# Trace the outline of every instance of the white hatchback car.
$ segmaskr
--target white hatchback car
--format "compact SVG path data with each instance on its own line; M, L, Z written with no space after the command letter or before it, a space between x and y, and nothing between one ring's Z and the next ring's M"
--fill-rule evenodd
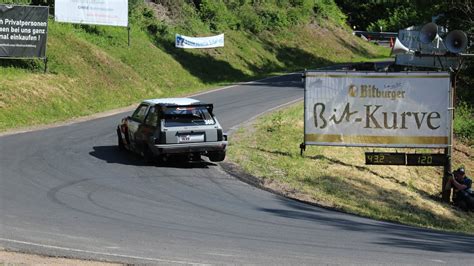
M154 159L161 158L165 159L172 155L187 155L189 160L199 160L201 155L207 156L210 161L216 162L224 160L226 155L227 137L213 113L213 105L202 103L196 99L188 98L164 98L156 99L144 100L130 116L125 117L117 127L118 147L136 152L142 155L146 161L153 161Z

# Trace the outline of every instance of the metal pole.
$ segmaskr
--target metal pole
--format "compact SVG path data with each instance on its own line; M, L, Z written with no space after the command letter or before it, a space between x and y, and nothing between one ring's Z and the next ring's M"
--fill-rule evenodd
M302 75L302 81L304 89L304 122L303 137L304 135L303 143L300 144L300 156L303 156L303 152L305 151L306 147L306 142L305 138L306 130L306 106L307 102L306 95L306 75L307 69L304 69L304 71Z
M47 71L47 64L48 60L46 56L43 60L44 62L44 73L48 72Z
M444 168L444 173L442 183L442 200L446 202L450 201L451 194L451 190L445 190L445 188L452 171L452 167L451 164L452 160L453 132L454 108L454 98L456 87L456 74L455 76L451 70L450 76L451 78L451 88L449 96L450 104L449 112L450 118L450 123L448 143L448 147L444 151L445 155L447 159Z

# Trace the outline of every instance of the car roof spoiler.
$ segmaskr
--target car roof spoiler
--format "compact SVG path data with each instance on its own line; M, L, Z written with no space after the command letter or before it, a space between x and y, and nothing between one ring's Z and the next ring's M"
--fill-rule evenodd
M186 108L199 107L203 107L207 109L212 115L213 113L213 104L199 103L195 103L197 104L186 105L168 104L164 105L158 104L158 105L163 107L164 108L172 108L179 107Z

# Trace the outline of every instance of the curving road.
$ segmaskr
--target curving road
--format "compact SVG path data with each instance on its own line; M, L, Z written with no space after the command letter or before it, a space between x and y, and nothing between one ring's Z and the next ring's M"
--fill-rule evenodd
M116 148L115 127L123 114L85 122L38 131L0 137L0 246L7 249L40 254L131 263L172 264L363 264L470 265L474 260L474 237L444 233L366 219L303 204L252 187L223 172L219 165L206 162L194 164L153 166L141 164L141 159L131 154L118 152ZM257 115L285 103L301 99L303 94L299 75L290 75L242 85L197 96L202 101L215 103L215 111L224 127L228 130Z

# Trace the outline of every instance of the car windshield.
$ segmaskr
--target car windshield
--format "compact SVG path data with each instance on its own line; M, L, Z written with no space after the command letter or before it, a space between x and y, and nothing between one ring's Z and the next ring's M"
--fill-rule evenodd
M189 126L196 125L214 125L215 121L205 106L181 106L179 107L169 107L165 108L164 113L165 126L168 127Z

